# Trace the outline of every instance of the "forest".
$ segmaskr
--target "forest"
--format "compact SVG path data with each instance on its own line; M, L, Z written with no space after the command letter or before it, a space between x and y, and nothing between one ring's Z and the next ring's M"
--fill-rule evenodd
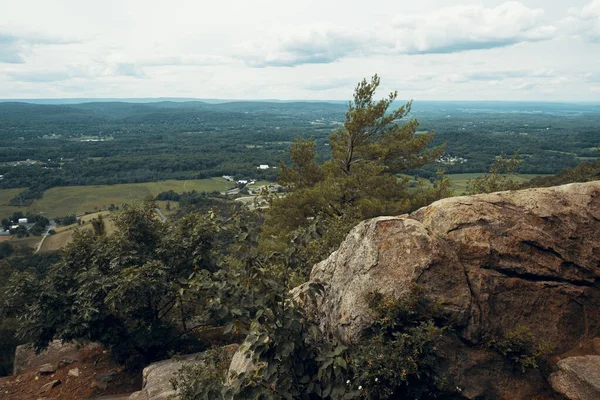
M288 148L297 137L314 138L318 160L324 161L330 157L328 136L344 123L347 105L339 102L233 102L221 103L160 101L153 103L115 102L71 104L40 104L9 102L0 103L0 188L28 188L13 200L12 205L22 205L42 196L45 190L58 186L151 182L168 179L190 179L226 175L275 181L278 174L274 169L257 170L258 165L278 166L280 161L289 162ZM449 173L485 172L501 152L511 154L519 150L523 160L519 173L550 174L595 158L600 126L600 106L592 104L469 102L416 102L405 118L419 120L419 132L436 132L431 146L445 145L446 159L410 171L413 175L433 179L438 168L442 167Z

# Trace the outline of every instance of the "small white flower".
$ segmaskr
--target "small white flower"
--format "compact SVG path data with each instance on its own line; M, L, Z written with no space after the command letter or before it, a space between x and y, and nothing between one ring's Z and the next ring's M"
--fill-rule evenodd
M378 382L378 378L375 378L375 382Z
M358 390L362 390L362 386L360 386L359 385Z

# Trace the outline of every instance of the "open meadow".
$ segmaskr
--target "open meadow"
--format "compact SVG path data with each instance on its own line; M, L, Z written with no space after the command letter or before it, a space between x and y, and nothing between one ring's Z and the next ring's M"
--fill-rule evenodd
M222 178L211 178L213 179L190 180L168 180L155 182L128 184L57 187L47 190L42 199L36 200L28 207L8 206L9 200L23 189L8 189L0 190L0 218L8 217L17 211L40 213L50 219L71 214L81 214L106 209L112 204L116 206L143 200L149 196L155 197L160 192L171 190L180 193L193 190L201 192L224 191L231 188L235 185Z
M103 217L106 228L106 233L109 235L114 232L116 228L111 216L111 212L106 211L89 214L81 217L82 225L74 224L66 226L60 226L55 229L56 233L52 235L47 236L40 249L40 252L59 250L72 241L72 237L75 230L79 229L83 231L93 229L90 221L100 215Z
M484 173L466 173L464 174L448 174L447 176L451 178L451 188L454 192L455 195L460 195L465 194L467 189L468 183L471 180L479 177L485 175ZM512 178L517 182L521 183L532 179L538 176L544 176L540 174L517 174Z

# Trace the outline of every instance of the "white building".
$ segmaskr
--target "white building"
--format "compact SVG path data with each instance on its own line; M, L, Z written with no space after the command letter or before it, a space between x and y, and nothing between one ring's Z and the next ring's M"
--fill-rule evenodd
M18 224L20 225L22 224L26 224L28 223L28 219L26 218L21 218L18 220Z
M260 166L256 169L259 169L264 170L269 169L269 165L258 165Z

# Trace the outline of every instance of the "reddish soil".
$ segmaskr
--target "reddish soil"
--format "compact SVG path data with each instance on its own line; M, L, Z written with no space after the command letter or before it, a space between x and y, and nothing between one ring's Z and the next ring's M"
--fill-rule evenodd
M7 400L30 400L34 399L73 400L91 399L97 396L102 396L134 392L141 389L141 372L124 372L122 366L115 365L109 358L108 354L101 347L93 350L82 352L80 359L71 364L57 370L54 374L42 376L38 372L38 368L28 370L16 376L0 378L0 399ZM116 372L113 379L104 391L97 387L94 377L99 374L106 374L111 372ZM54 380L60 380L60 384L43 394L39 393L40 388L45 384ZM68 371L75 368L79 368L79 377L68 376Z

